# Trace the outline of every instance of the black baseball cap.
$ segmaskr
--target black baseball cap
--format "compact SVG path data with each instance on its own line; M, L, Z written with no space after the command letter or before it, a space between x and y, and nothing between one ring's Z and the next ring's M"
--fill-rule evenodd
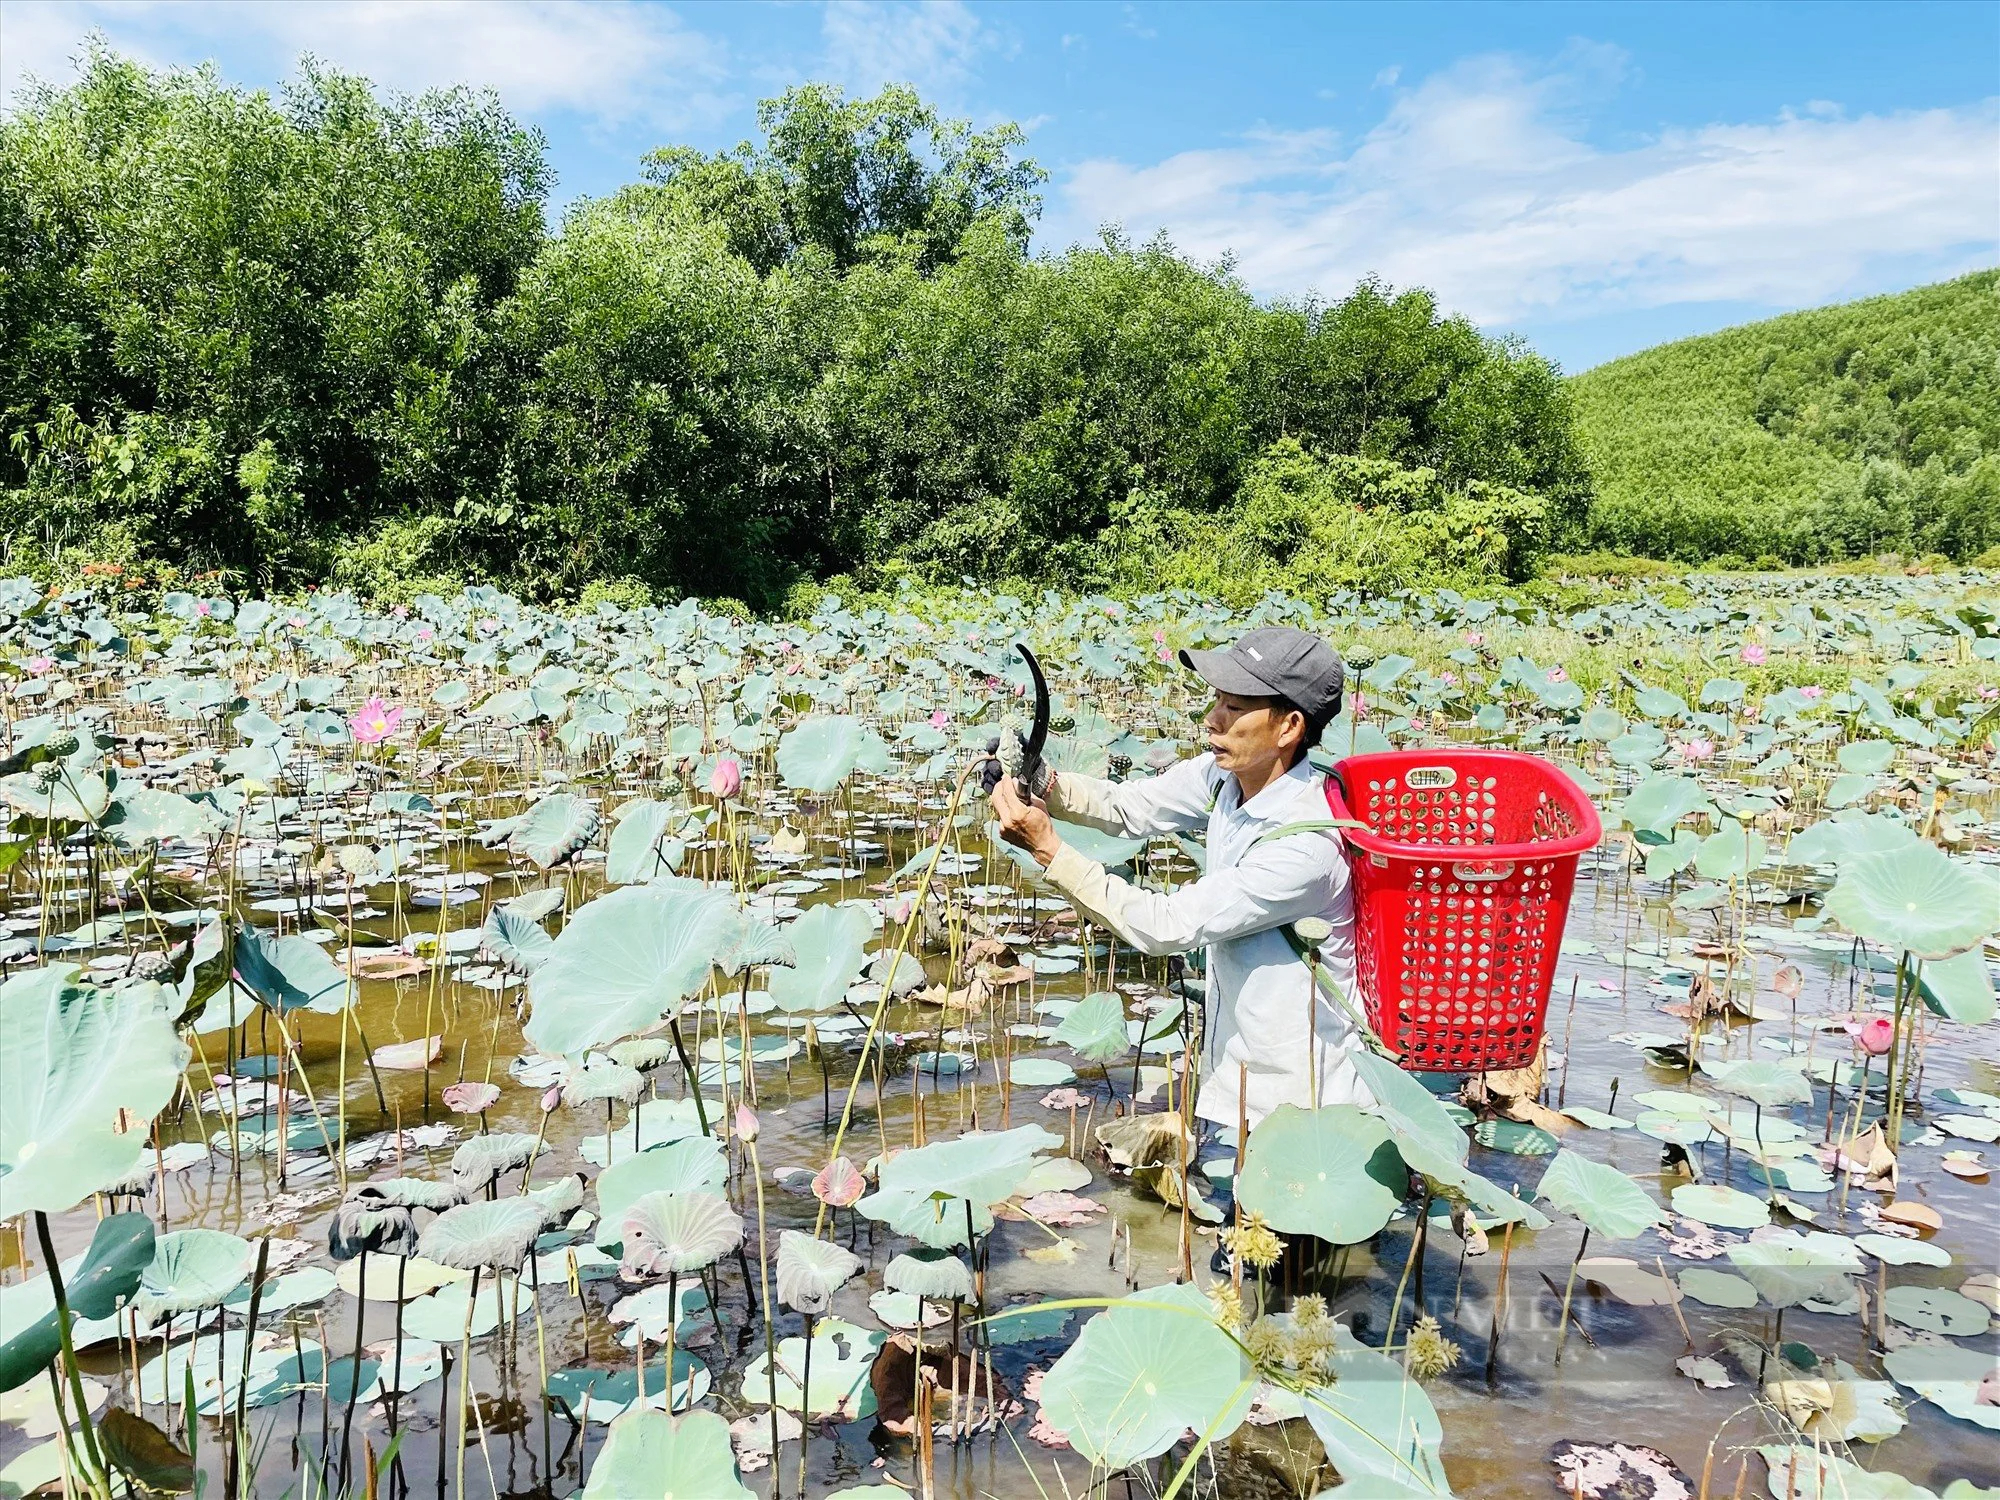
M1281 698L1301 711L1311 723L1322 724L1330 720L1341 705L1345 670L1339 654L1315 634L1291 627L1265 627L1249 631L1223 650L1181 650L1178 659L1216 690L1245 696Z

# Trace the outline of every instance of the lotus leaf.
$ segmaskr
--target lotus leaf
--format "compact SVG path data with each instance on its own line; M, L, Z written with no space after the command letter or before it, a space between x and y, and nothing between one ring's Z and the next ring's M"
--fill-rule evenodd
M1351 1062L1375 1101L1367 1110L1388 1124L1400 1153L1411 1169L1436 1178L1464 1167L1470 1151L1467 1135L1428 1088L1386 1059L1365 1051L1356 1053Z
M1583 1222L1594 1233L1613 1240L1632 1237L1666 1220L1665 1211L1634 1181L1616 1169L1565 1149L1558 1153L1543 1176L1538 1189L1539 1195Z
M419 1253L425 1258L445 1266L465 1270L496 1268L512 1271L520 1267L543 1224L542 1206L519 1197L504 1197L496 1200L465 1203L449 1209L426 1226L419 1237Z
M743 1222L720 1194L701 1192L656 1192L642 1194L627 1207L622 1220L623 1272L629 1279L682 1275L702 1270L742 1241Z
M721 1143L712 1137L692 1136L636 1153L607 1167L596 1179L599 1213L596 1235L598 1245L611 1246L621 1242L625 1213L638 1198L650 1193L688 1193L711 1192L721 1188L727 1177L727 1163Z
M1450 1491L1439 1456L1443 1430L1430 1399L1396 1361L1362 1345L1341 1326L1336 1346L1333 1383L1307 1392L1304 1403L1306 1418L1354 1495L1405 1494L1448 1497Z
M821 1011L839 1005L867 962L865 949L874 929L867 911L848 905L821 905L807 912L786 931L796 963L772 970L767 982L770 994L780 1010L790 1013Z
M821 1316L830 1309L834 1294L864 1266L862 1260L844 1247L791 1229L780 1235L776 1276L779 1301L809 1316Z
M630 1410L611 1424L605 1443L592 1465L583 1500L751 1500L755 1497L738 1480L728 1426L721 1416L700 1410L677 1417L647 1409Z
M171 1100L189 1055L155 989L100 990L76 981L74 968L57 964L0 982L0 1181L0 1219L35 1211L60 1212L134 1173L153 1117Z
M777 1351L776 1402L779 1409L798 1412L803 1404L812 1416L846 1422L864 1419L874 1414L878 1404L869 1379L876 1359L886 1339L883 1333L865 1330L836 1318L815 1323L811 1350L809 1390L801 1391L799 1381L806 1367L806 1340L794 1337L781 1340ZM773 1402L769 1361L761 1352L744 1368L741 1397L749 1405L767 1407Z
M1933 844L1919 842L1845 861L1825 904L1828 912L1852 933L1891 952L1905 951L1921 959L1946 959L1973 948L2000 927L2000 883L1949 857Z
M480 932L482 947L492 959L516 975L530 976L545 963L554 950L554 941L540 924L541 918L530 914L518 903L525 898L514 901L496 903L488 913Z
M887 745L859 719L846 716L816 715L807 717L780 739L777 751L777 769L786 783L803 791L821 795L831 792L858 769L881 775L889 770L893 761Z
M1377 1234L1400 1204L1409 1178L1385 1125L1351 1105L1333 1105L1310 1111L1282 1104L1253 1129L1236 1183L1237 1198L1245 1210L1259 1214L1279 1233L1310 1234L1335 1245L1356 1243Z
M135 1293L153 1257L156 1241L151 1220L141 1213L115 1213L98 1222L86 1254L63 1267L65 1298L75 1319L112 1319L125 1301ZM52 1279L45 1272L31 1281L0 1287L0 1330L4 1330L4 1343L0 1343L0 1391L13 1391L41 1373L59 1353L60 1337Z
M1904 1325L1954 1337L1964 1337L1986 1333L1990 1319L1989 1311L1981 1304L1955 1291L1907 1285L1889 1287L1882 1297L1882 1308L1888 1317Z
M1130 1045L1122 1002L1116 994L1099 992L1088 996L1064 1017L1050 1038L1055 1044L1072 1047L1083 1060L1104 1063L1122 1056Z
M1980 1402L1981 1389L2000 1378L2000 1355L1991 1350L1954 1345L1913 1343L1889 1351L1883 1358L1884 1370L1899 1384L1912 1389L1955 1418L2000 1432L2000 1405Z
M1712 808L1709 798L1698 782L1686 777L1672 776L1654 776L1640 784L1626 799L1621 812L1622 823L1633 829L1665 836L1681 818L1693 812Z
M1963 1024L1980 1025L1992 1020L1997 1010L1991 972L1983 953L1976 948L1949 958L1924 962L1919 971L1920 990L1926 1005L1935 1012Z
M163 1234L156 1241L154 1257L142 1276L135 1301L148 1321L164 1314L203 1310L220 1306L247 1278L255 1262L255 1251L249 1241L238 1236L214 1230L196 1228Z
M563 792L544 797L514 826L508 836L508 848L524 856L539 869L547 869L568 860L594 840L601 826L601 818L591 801L577 794Z
M668 804L648 799L637 799L621 806L609 844L605 866L605 879L612 884L645 883L659 875L677 873L686 851L681 841L667 838L668 831L686 819L686 813Z
M246 925L237 929L233 962L237 978L266 1005L282 1013L304 1008L335 1015L347 1004L352 979L319 946L300 936L272 937Z
M878 1191L854 1205L863 1215L885 1223L933 1248L949 1248L967 1243L966 1205L971 1205L971 1233L982 1234L992 1227L991 1205L1012 1196L1033 1167L1035 1154L1060 1144L1060 1137L1037 1126L1021 1126L1005 1132L969 1132L961 1137L902 1152L882 1163Z
M1764 1107L1812 1102L1812 1086L1803 1071L1793 1064L1750 1060L1707 1062L1703 1067L1721 1090ZM1758 1127L1753 1124L1751 1128L1753 1136Z
M971 1271L958 1256L948 1251L924 1248L898 1255L885 1268L883 1284L890 1291L903 1292L931 1301L970 1302L975 1294Z
M573 915L529 985L534 1010L524 1030L528 1040L544 1053L575 1055L649 1028L703 986L715 965L736 940L739 920L732 901L721 893L651 885L622 888L587 903Z
M1172 1447L1188 1429L1208 1443L1226 1439L1246 1418L1257 1378L1239 1346L1214 1322L1206 1297L1192 1285L1172 1285L1143 1290L1115 1302L1084 1324L1075 1343L1049 1369L1041 1385L1042 1419L1090 1461L1114 1471L1150 1459Z
M1840 1302L1850 1291L1846 1280L1850 1267L1823 1248L1796 1238L1772 1238L1727 1246L1728 1259L1770 1304L1781 1309L1809 1302Z

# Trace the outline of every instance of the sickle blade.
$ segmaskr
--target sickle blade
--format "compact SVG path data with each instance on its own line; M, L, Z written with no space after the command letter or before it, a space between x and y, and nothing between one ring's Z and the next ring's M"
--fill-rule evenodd
M1017 649L1029 668L1036 695L1036 703L1033 725L1025 745L1020 783L1023 798L1031 800L1030 787L1041 764L1051 716L1050 695L1044 674L1035 655L1025 643L1017 643Z

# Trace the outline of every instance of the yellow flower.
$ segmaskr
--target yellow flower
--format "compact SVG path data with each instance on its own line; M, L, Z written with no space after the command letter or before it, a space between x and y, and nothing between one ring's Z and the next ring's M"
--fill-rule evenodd
M1284 1244L1259 1215L1250 1213L1236 1226L1223 1232L1221 1237L1232 1254L1244 1264L1259 1270L1267 1270L1277 1263L1283 1252Z
M1411 1377L1421 1383L1437 1378L1457 1365L1463 1355L1460 1347L1443 1336L1440 1325L1435 1317L1427 1315L1419 1319L1411 1331L1406 1348L1406 1367Z

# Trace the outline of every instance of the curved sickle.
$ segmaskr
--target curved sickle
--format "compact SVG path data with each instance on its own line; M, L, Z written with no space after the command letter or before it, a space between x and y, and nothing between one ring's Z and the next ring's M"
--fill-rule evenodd
M1017 649L1029 668L1036 695L1035 713L1031 732L1025 743L1021 774L1018 788L1024 801L1032 802L1031 786L1041 765L1051 714L1050 695L1044 674L1035 655L1025 643L1017 643Z

